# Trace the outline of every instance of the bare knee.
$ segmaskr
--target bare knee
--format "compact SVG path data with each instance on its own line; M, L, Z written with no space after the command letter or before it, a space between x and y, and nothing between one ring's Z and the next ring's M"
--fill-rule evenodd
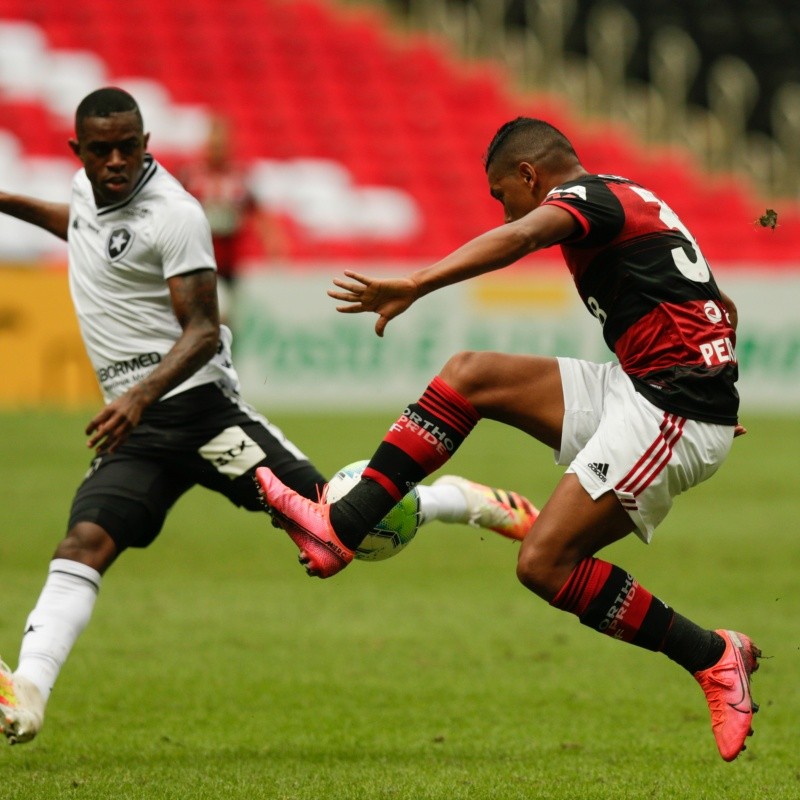
M115 543L105 529L94 523L88 522L79 522L69 530L65 538L59 543L52 558L61 558L79 562L95 569L102 574L113 562L119 553Z
M491 357L491 353L475 351L461 351L450 358L444 366L440 374L445 382L477 406L481 391L487 389L487 377L490 373L488 366L491 362L487 360Z
M552 601L566 582L575 566L574 560L566 554L550 548L542 546L529 536L523 543L519 553L516 572L518 580L527 588L548 602Z

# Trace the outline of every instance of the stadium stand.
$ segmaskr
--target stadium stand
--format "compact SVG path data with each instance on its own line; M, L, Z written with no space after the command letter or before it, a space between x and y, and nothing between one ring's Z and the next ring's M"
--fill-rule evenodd
M688 95L689 102L709 106L708 79L714 63L723 56L735 56L745 61L757 78L759 90L747 123L748 129L773 134L771 109L778 91L784 83L800 82L800 51L797 46L800 35L800 6L793 0L705 0L699 3L694 0L617 0L634 15L639 24L639 35L634 45L627 72L628 77L649 81L651 77L649 53L658 31L669 25L684 29L697 44L700 63ZM586 28L577 21L588 14L596 0L579 0L577 18L566 39L566 48L585 54L587 50Z
M292 260L432 258L500 221L499 209L487 194L481 164L483 149L500 123L520 113L545 117L571 135L588 169L616 172L647 183L689 221L708 257L717 261L794 264L800 241L800 217L788 200L779 207L779 230L753 232L767 201L743 178L705 173L687 150L643 144L628 126L596 118L588 123L563 95L545 91L521 92L505 68L487 60L465 60L440 38L404 31L383 12L367 6L337 6L323 0L227 0L223 8L213 0L148 0L116 5L111 15L104 0L0 0L0 185L54 197L64 188L63 175L75 166L66 153L73 107L83 94L103 82L127 87L140 99L155 154L171 167L193 154L204 137L209 111L221 112L233 122L239 157L252 163L256 193L287 225ZM10 235L0 227L0 257L44 252L44 240L15 228Z
M633 122L645 142L666 142L689 148L709 169L740 171L769 195L798 198L800 191L800 51L797 46L800 29L800 11L795 0L545 0L382 0L394 13L415 27L451 37L466 54L480 53L507 62L523 82L534 88L550 87L569 96L586 112Z

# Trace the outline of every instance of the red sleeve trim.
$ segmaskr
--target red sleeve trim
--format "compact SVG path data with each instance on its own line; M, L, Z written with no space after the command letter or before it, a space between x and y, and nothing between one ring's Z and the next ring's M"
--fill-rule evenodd
M578 241L586 237L590 230L590 223L575 207L561 201L555 199L553 200L547 200L542 205L556 206L563 209L571 214L580 226L581 232L573 235L562 241L569 242Z

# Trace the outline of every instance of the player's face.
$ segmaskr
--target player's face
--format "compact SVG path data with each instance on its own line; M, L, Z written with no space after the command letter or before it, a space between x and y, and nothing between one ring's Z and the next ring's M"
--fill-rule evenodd
M144 159L149 135L144 134L140 117L135 111L112 114L107 117L86 117L77 133L77 140L71 140L70 145L83 164L87 176L91 184L98 207L109 205L125 200L133 190L144 168Z
M518 168L501 174L490 165L487 175L491 195L503 205L505 223L511 222L521 218L538 206L533 190L535 183L535 174L531 175L527 171Z

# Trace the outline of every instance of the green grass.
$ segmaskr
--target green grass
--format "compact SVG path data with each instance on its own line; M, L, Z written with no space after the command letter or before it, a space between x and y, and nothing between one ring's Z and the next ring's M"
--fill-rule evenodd
M0 749L0 782L6 796L20 799L173 798L324 800L516 800L791 798L800 796L797 725L800 714L800 627L797 451L800 420L747 417L749 435L738 441L722 473L681 499L648 548L632 537L604 554L633 572L645 586L703 625L737 627L750 632L768 656L753 684L762 709L748 750L731 766L718 759L701 693L693 680L665 658L600 637L526 592L514 579L514 544L461 526L428 526L402 555L388 563L357 563L327 583L308 579L297 564L293 544L261 516L236 510L221 498L195 489L179 503L153 547L125 554L107 574L92 623L77 644L52 697L44 733L30 745ZM70 497L88 462L82 431L86 414L12 413L0 414L3 611L0 617L0 653L15 664L20 630L40 588L52 550L63 533ZM453 471L520 490L541 502L560 476L546 449L501 426L483 422L451 463ZM276 421L327 472L371 452L392 414L353 418L280 414Z

